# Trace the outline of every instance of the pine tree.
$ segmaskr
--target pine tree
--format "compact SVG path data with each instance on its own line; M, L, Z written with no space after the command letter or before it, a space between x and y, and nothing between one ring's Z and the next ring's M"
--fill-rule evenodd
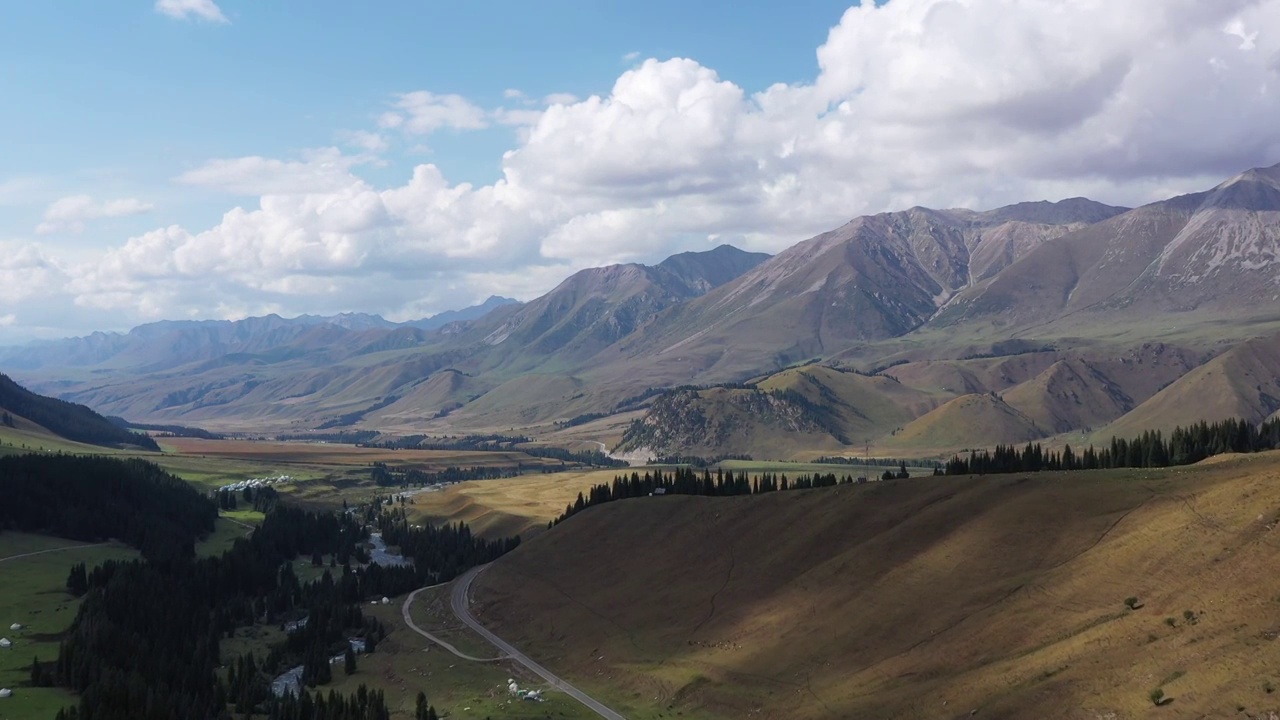
M349 643L344 656L344 666L345 674L349 676L354 674L356 671L356 655Z
M433 706L428 704L427 699L424 693L420 691L416 699L414 720L438 720L439 717Z
M76 597L84 596L88 589L88 584L86 567L84 563L78 563L73 565L70 571L66 582L66 586L69 593Z

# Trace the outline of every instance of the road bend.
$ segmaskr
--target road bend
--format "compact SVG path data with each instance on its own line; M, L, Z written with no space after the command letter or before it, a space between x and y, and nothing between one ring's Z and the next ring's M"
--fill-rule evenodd
M424 637L462 659L475 662L494 662L506 659L505 657L487 658L477 658L462 652L453 645L439 637L420 628L412 619L410 609L415 598L421 591L437 588L441 585L435 585L417 589L408 596L402 606L402 616L405 623L413 630Z
M475 577L488 566L484 565L471 569L455 580L451 593L451 604L453 612L464 623L514 660L542 678L552 686L572 697L607 720L626 720L624 716L614 711L563 680L481 625L470 612L469 605L470 586Z

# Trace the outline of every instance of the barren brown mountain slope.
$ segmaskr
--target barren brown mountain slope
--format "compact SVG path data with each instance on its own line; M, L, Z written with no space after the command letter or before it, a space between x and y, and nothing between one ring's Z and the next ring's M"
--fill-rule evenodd
M1024 332L1039 325L1064 321L1088 324L1107 323L1117 312L1139 318L1154 316L1199 311L1237 320L1267 312L1277 299L1275 264L1280 260L1280 165L1249 170L1227 180L1212 189L1143 206L1034 247L989 282L969 286L935 320L941 325L978 322Z
M1179 425L1187 425L1202 420L1211 422L1231 418L1243 418L1259 423L1280 409L1280 335L1246 341L1188 373L1106 428L1107 434L1128 437L1145 430L1161 430L1166 432Z
M660 397L624 436L623 449L647 448L660 455L746 453L757 459L798 457L861 450L870 441L887 453L915 455L946 454L970 447L988 447L997 442L1020 442L1071 432L1091 433L1118 419L1210 357L1209 352L1154 342L1131 348L1100 345L1062 351L1049 349L999 357L974 357L956 360L925 360L893 365L872 376L815 364L786 370L751 381L756 389L683 391L678 398ZM761 393L797 393L809 407L796 414L759 411L744 401ZM1146 427L1127 428L1126 432L1137 435Z
M580 514L501 559L476 581L478 616L500 634L626 714L729 718L1141 718L1235 718L1280 708L1278 653L1280 576L1273 571L1280 559L1280 456L1271 453L1175 470L911 480L733 498L671 497L618 501ZM1173 701L1157 710L1148 695L1158 687ZM1137 597L1142 607L1126 609L1127 597Z
M1113 382L1088 362L1081 360L1064 360L1056 363L1036 377L1005 392L1001 396L1006 403L1032 420L1038 428L1050 433L1062 433L1076 429L1097 427L1116 419L1132 409L1135 403L1119 385Z
M925 323L945 301L973 282L974 275L989 276L1053 239L1126 210L1076 198L1058 203L1026 203L984 212L919 208L856 218L840 228L799 243L697 299L671 308L657 323L620 342L617 351L602 359L611 365L600 377L619 377L633 372L682 371L678 381L713 382L736 380L754 372L841 351L851 345L900 335Z
M1046 352L1025 353L1008 357L914 361L890 367L879 373L896 379L903 384L920 390L960 395L1004 390L1033 378L1062 357L1060 353L1050 351Z
M790 459L815 453L836 452L877 438L941 404L947 397L915 390L887 377L869 376L815 365L789 369L767 377L750 387L713 388L669 393L657 399L639 421L628 428L618 448L625 451L650 451L659 456L736 454L762 458Z

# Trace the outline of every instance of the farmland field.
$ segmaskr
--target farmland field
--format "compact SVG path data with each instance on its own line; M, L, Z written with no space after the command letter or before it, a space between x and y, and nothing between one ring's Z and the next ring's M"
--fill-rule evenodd
M448 467L502 466L521 464L527 467L560 466L559 461L535 458L516 451L395 450L361 447L349 444L285 441L227 440L208 440L193 438L168 438L161 445L180 455L262 462L275 466L295 465L310 466L368 466L374 462L413 467L427 471L442 470Z

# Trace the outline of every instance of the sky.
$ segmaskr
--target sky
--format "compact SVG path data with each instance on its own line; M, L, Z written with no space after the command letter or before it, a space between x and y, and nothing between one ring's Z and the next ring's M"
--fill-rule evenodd
M248 315L371 312L400 322L474 304L493 294L531 300L579 269L618 262L656 262L673 253L724 244L773 253L862 214L926 206L985 209L1021 201L1081 196L1130 206L1209 187L1247 168L1280 163L1280 0L894 0L861 4L823 0L653 0L649 2L350 0L68 0L56 3L4 3L0 21L0 345L115 330L163 319L238 319Z

